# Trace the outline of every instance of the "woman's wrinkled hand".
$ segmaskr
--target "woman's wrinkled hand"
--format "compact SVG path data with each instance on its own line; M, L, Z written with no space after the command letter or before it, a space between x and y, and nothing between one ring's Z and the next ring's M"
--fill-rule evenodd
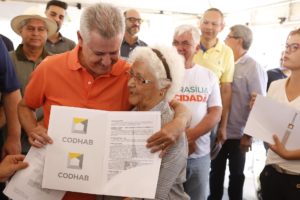
M160 151L161 151L160 156L161 157L163 157L167 150L174 144L175 144L177 140L180 135L178 131L174 130L173 129L172 125L168 124L166 124L161 130L153 134L147 141L147 148L149 148L153 154L154 153Z

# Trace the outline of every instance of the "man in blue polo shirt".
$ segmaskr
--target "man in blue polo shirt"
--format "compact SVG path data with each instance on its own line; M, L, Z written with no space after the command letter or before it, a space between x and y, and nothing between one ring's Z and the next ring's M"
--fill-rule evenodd
M17 110L17 105L21 98L20 92L19 88L20 86L18 81L11 61L6 48L2 39L0 39L0 57L1 55L0 64L0 83L1 101L3 105L6 116L7 126L7 133L6 140L3 147L2 154L3 155L20 153L21 149L20 140L20 125L18 121Z
M7 129L6 133L5 141L2 132L0 134L1 150L2 150L1 154L1 158L7 155L11 155L20 154L21 150L20 134L21 130L17 114L17 105L21 98L19 87L20 87L11 61L6 47L2 39L0 37L0 84L1 100L1 104L3 104L6 120ZM8 165L13 165L13 162L4 162L0 164L0 169L5 171L4 168L8 169L9 168L13 170L14 166L9 167ZM0 184L0 199L3 200L8 199L1 193L6 184ZM14 157L13 155L8 157Z

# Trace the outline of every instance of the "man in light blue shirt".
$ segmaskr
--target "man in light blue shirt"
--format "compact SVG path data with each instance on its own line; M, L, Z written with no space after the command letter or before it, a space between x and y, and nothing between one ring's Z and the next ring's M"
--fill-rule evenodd
M232 90L232 95L231 106L228 119L226 133L226 140L215 160L211 161L210 184L210 194L207 200L221 200L223 195L223 187L227 158L229 161L229 168L230 174L228 192L229 199L242 200L243 194L243 186L245 177L243 173L246 158L245 154L251 146L252 138L243 133L244 129L250 110L249 103L251 98L251 94L254 93L265 95L266 91L267 75L261 66L252 58L247 54L252 42L252 31L247 26L241 25L236 25L230 28L230 32L224 42L233 49L235 64L235 69Z

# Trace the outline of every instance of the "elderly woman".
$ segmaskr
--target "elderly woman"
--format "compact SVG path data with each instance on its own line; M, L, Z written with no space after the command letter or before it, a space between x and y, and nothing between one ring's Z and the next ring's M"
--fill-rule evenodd
M174 112L168 103L180 89L184 73L184 63L183 58L177 52L175 48L168 48L160 46L155 48L145 47L136 47L130 55L128 61L132 64L131 68L128 72L130 76L128 83L129 93L130 91L129 101L134 107L133 111L160 111L162 126L172 120L174 116ZM160 138L155 138L161 142L162 159L155 197L155 199L164 200L187 200L191 198L184 192L183 184L186 178L186 168L188 153L188 149L186 135L182 133L175 144L168 142L168 139L163 136ZM140 198L126 198L106 196L101 198L98 197L99 200L137 200Z
M184 65L183 58L179 55L175 49L160 47L153 49L149 47L136 47L130 55L129 60L132 64L131 68L128 72L131 78L128 83L130 93L129 100L134 107L133 111L161 111L161 118L162 126L172 120L174 116L174 112L168 102L173 98L175 94L180 88L183 79L184 71ZM160 170L155 198L161 200L187 200L191 198L184 192L183 183L186 177L186 168L188 152L186 135L182 133L175 144L168 142L168 139L163 136L157 138L160 142L160 147L163 155ZM126 198L105 196L100 200L118 200L122 199L127 200L136 200L139 198Z
M130 93L129 102L136 107L132 110L139 111L161 111L161 120L163 125L172 120L174 116L174 112L171 108L168 103L179 89L182 82L184 71L184 63L182 58L175 49L160 47L155 48L145 47L138 47L130 54L129 61L133 64L129 72L131 77L128 83ZM163 137L161 139L161 148L164 153L161 164L157 188L155 199L159 199L182 200L189 199L188 195L184 192L183 183L185 181L186 171L186 162L188 153L186 136L183 132L176 143L172 145L168 144Z

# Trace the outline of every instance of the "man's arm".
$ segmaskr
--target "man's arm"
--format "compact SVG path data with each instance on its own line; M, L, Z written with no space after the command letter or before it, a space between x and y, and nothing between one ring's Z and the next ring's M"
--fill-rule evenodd
M189 154L193 153L194 152L195 142L200 136L202 136L207 133L220 121L222 112L222 107L218 106L209 107L207 113L199 123L193 128L187 129L186 132L187 137L189 145Z
M252 142L252 136L246 135L248 134L243 134L243 135L240 140L240 148L242 152L249 152L247 151L251 150Z
M219 124L217 135L217 142L224 143L224 142L226 139L226 131L228 119L231 103L232 91L232 87L231 83L221 83L221 87L220 89L222 102L223 108L222 113L221 120Z
M4 110L3 105L0 105L0 128L3 128L6 123L6 118Z
M20 154L21 152L21 143L20 139L21 129L17 113L17 105L21 98L20 90L19 89L12 92L7 93L3 93L3 105L7 123L7 136L3 147L2 156L5 156L9 154Z
M189 125L191 118L191 114L187 107L186 107L181 103L175 100L172 100L170 104L171 106L175 111L175 116L173 120L162 127L160 131L151 136L147 141L147 147L151 149L151 152L156 152L161 150L165 150L169 148L176 142L178 138L185 130Z
M26 104L24 99L22 99L19 104L18 107L18 113L20 122L23 128L26 132L28 136L29 142L32 145L39 148L47 144L48 143L52 144L52 140L47 134L47 129L42 125L38 123L35 116L35 112L29 107Z

